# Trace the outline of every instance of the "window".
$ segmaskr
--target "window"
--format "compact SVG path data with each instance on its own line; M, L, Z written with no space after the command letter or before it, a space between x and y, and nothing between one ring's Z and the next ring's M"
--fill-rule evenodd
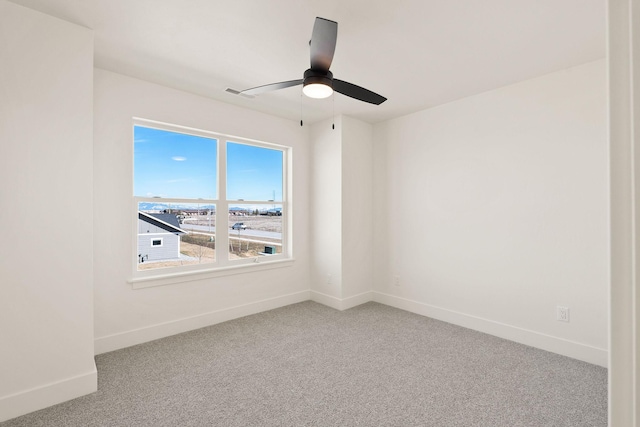
M136 119L133 128L134 154L134 216L137 220L135 239L137 247L135 276L158 275L159 268L163 272L195 271L210 270L288 258L287 230L288 206L286 198L287 160L289 148L267 143L252 141L209 132Z

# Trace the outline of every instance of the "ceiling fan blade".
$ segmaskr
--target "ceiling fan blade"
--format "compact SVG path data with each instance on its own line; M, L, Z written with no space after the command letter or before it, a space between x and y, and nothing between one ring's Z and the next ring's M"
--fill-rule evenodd
M239 93L245 95L258 95L262 93L277 90L303 84L303 79L297 79L299 80L294 80L276 83L269 84L265 85L244 90Z
M342 94L359 100L377 105L381 104L387 100L387 98L361 87L338 79L333 79L333 83L332 86L334 90Z
M332 62L335 50L337 37L337 22L318 17L317 16L313 28L312 37L310 43L310 55L311 69L318 70L328 71Z

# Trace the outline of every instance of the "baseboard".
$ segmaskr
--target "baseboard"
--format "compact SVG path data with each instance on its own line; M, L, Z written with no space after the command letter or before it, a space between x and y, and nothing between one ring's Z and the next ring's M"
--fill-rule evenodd
M97 371L94 364L93 370L87 373L6 396L0 398L0 422L1 422L45 408L98 391L97 390Z
M107 336L96 338L94 342L94 349L96 355L151 341L173 335L193 330L261 312L270 310L305 301L310 300L310 292L306 290L237 306L159 324Z
M366 292L342 299L341 310L346 310L365 303L368 302L373 301L373 295L371 291Z
M533 331L494 321L403 298L379 292L373 291L373 301L425 316L457 325L544 350L587 362L604 367L608 367L608 351L603 349L559 338Z
M310 299L315 302L328 306L337 310L341 310L341 304L342 300L339 298L315 291L310 291Z
M342 299L315 291L311 291L311 300L330 307L342 311L354 307L373 300L372 292L366 292Z

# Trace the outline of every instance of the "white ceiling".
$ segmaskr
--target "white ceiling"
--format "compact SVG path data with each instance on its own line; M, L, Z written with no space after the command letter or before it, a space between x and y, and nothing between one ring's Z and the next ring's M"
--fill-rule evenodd
M223 0L11 0L15 3L94 29L95 35L95 66L283 117L299 120L301 112L307 124L341 113L374 123L605 57L605 0ZM248 99L224 92L227 87L240 90L275 82L300 78L309 65L309 40L316 15L338 22L338 42L331 70L337 78L362 86L387 97L388 101L379 106L356 101L339 94L326 100L312 100L301 96L301 87L294 87Z

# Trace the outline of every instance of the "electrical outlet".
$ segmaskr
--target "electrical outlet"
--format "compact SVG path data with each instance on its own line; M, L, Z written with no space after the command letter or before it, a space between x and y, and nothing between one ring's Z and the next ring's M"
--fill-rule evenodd
M394 276L394 286L399 287L400 285L400 277L398 276Z
M563 306L557 306L557 313L556 311L558 321L569 322L570 320L570 312L569 307Z

